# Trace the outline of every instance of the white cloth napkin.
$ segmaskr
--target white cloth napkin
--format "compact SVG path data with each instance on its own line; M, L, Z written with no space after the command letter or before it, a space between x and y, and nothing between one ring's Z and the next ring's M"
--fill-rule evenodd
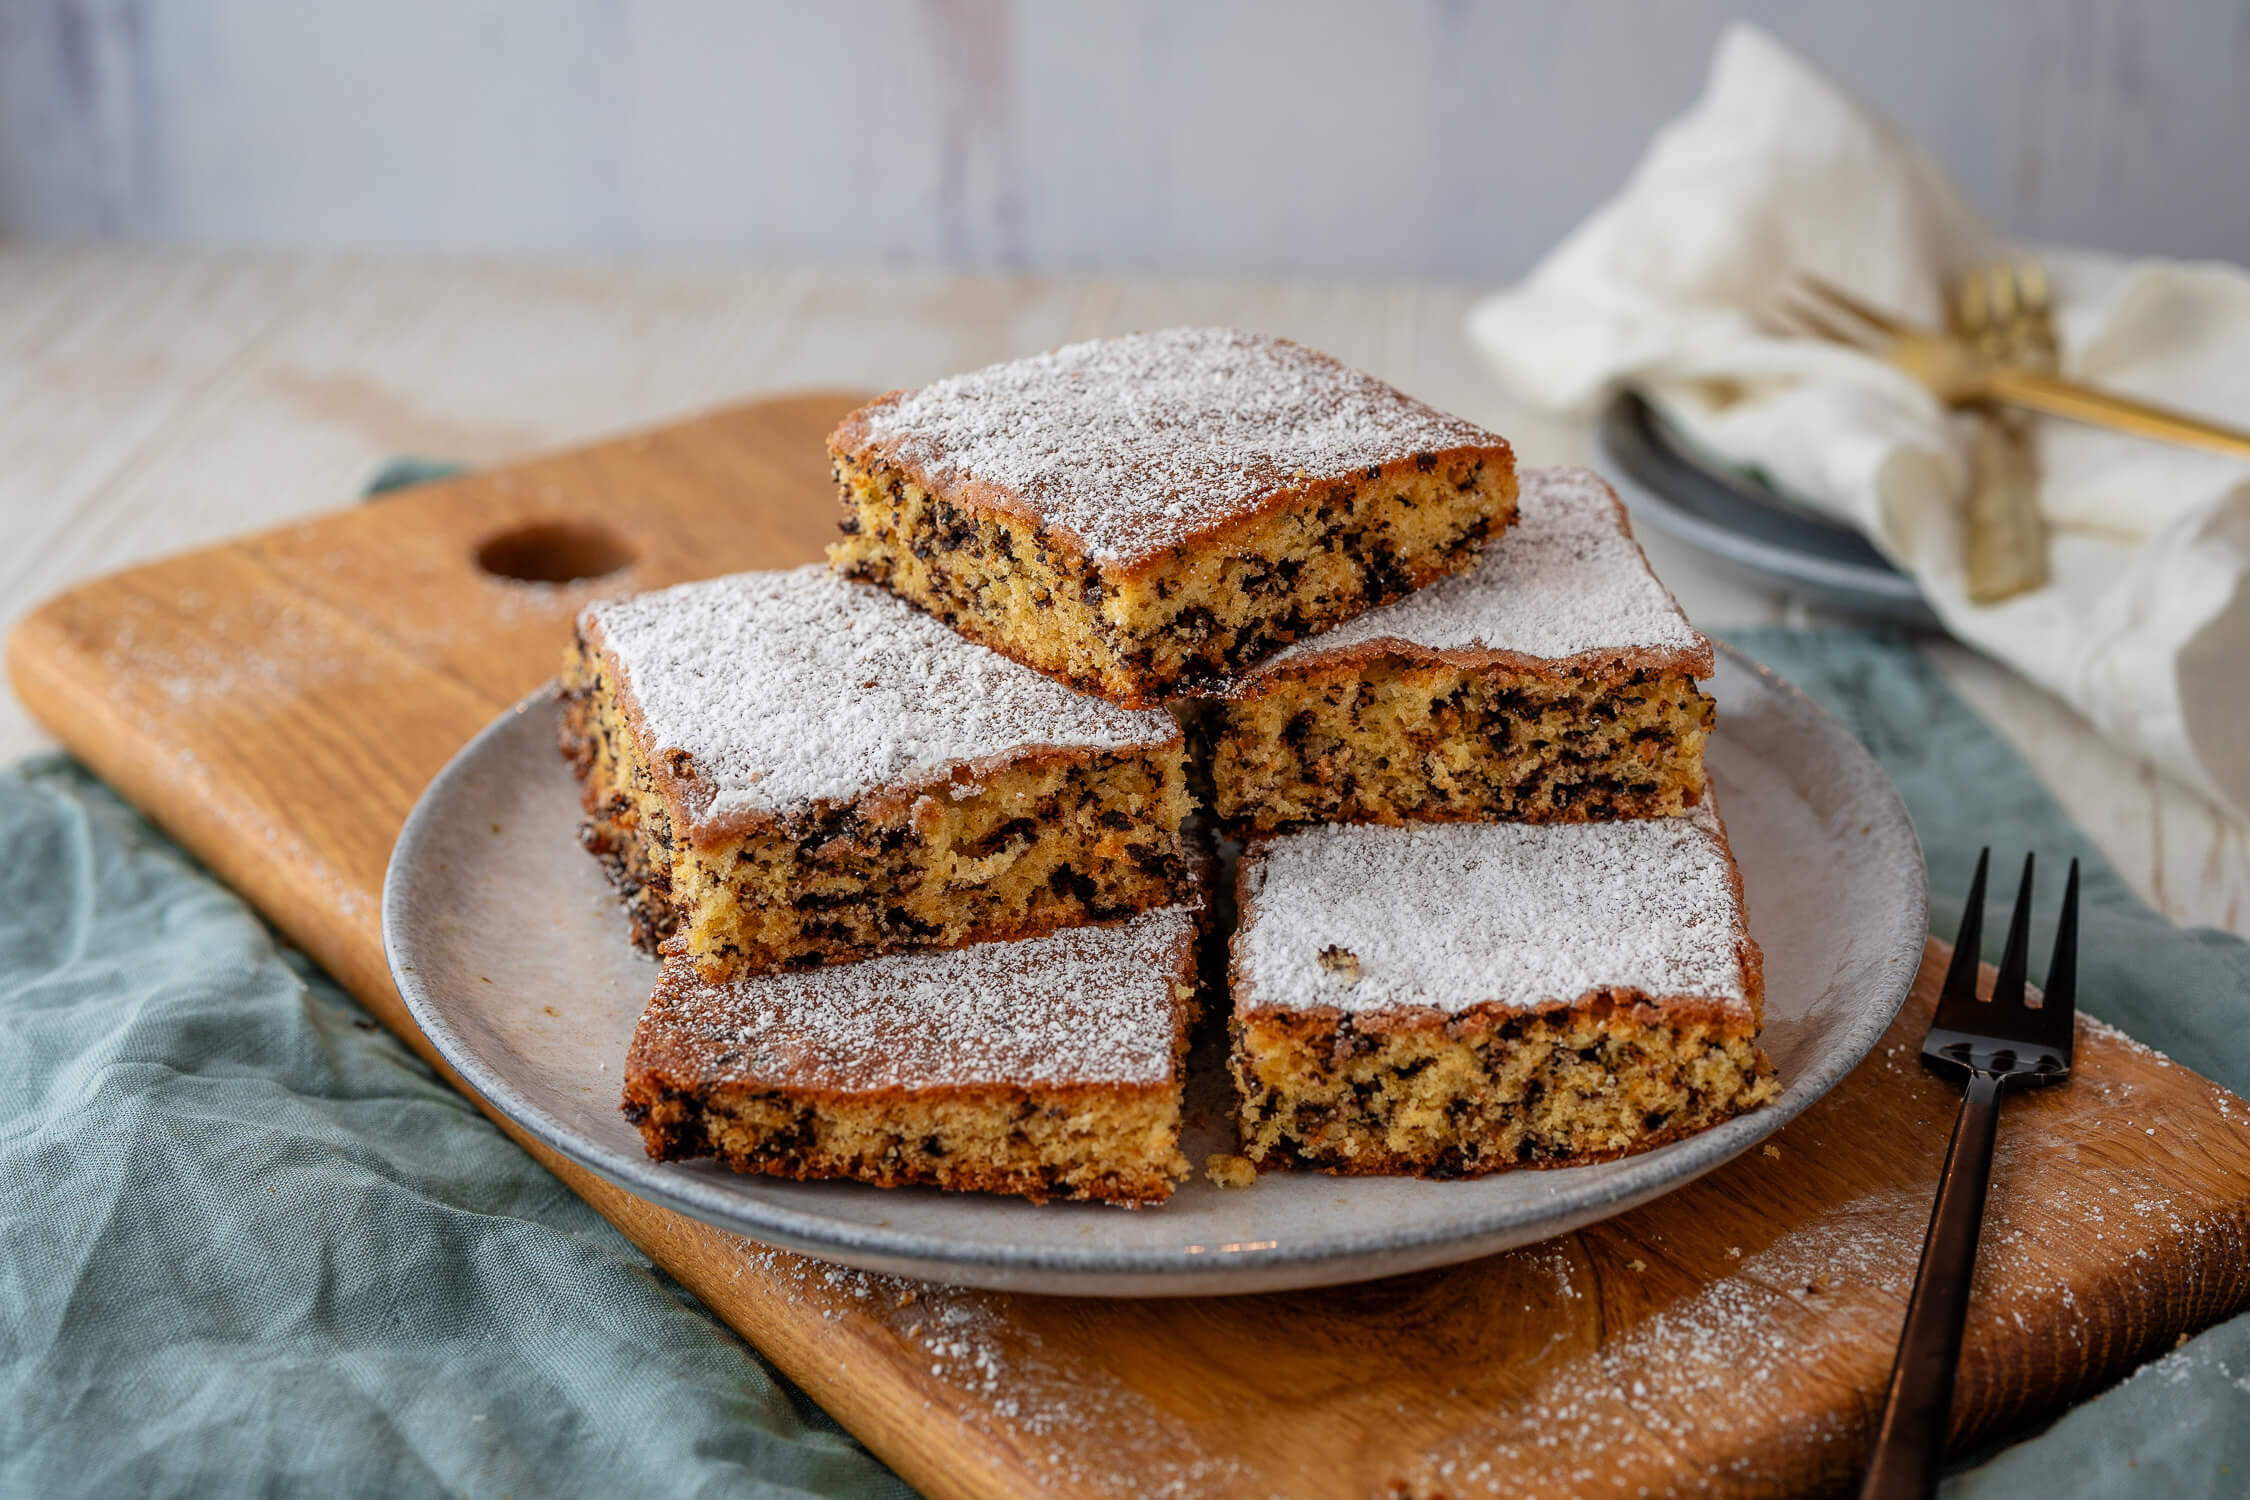
M1756 466L1798 499L1856 525L1918 582L1949 630L2072 704L2107 735L2236 810L2250 815L2250 464L2054 421L2038 422L2042 509L2052 529L2049 585L1993 607L1971 605L1964 592L1961 513L1968 472L1969 425L1888 364L1846 348L1761 334L1751 318L1793 270L1805 269L1927 327L1943 324L1944 293L1958 275L2008 252L1917 148L1810 66L1755 29L1736 25L1721 38L1704 98L1658 135L1622 192L1562 243L1523 283L1478 305L1469 322L1470 339L1521 399L1565 411L1587 412L1621 383L1643 389L1691 440L1731 462ZM2169 405L2250 426L2250 274L2238 268L2042 250L2055 298L2066 372Z

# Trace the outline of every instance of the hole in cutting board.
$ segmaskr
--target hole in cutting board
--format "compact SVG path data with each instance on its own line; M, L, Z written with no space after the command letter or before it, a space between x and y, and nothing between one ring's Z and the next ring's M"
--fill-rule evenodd
M565 583L614 573L634 561L633 550L613 532L596 523L580 521L535 522L491 536L478 545L474 558L479 568L496 577L522 582Z

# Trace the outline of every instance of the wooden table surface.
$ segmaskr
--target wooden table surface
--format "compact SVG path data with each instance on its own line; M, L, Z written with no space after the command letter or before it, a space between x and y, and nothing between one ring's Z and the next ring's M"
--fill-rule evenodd
M750 395L810 386L891 388L1095 334L1187 322L1222 322L1300 338L1509 436L1528 463L1583 461L1585 433L1512 404L1478 365L1459 330L1479 288L1420 284L1316 284L1113 276L974 276L858 268L733 269L691 264L581 265L0 245L0 632L42 598L96 573L350 502L388 457L415 454L486 464L633 428ZM2011 740L2146 900L2175 919L2250 934L2250 828L2105 742L2068 708L1958 646L1931 641L1922 651ZM1655 567L1703 628L1821 621L1798 603L1731 583L1642 527ZM12 699L0 694L0 763L50 743Z

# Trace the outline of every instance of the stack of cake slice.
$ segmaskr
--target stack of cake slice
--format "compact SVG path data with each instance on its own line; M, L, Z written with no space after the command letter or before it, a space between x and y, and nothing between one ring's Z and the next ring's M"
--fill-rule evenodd
M1240 867L1232 968L1232 1056L1244 1152L1254 1164L1447 1176L1606 1159L1659 1145L1772 1098L1776 1085L1756 1041L1763 999L1761 954L1748 932L1740 879L1701 763L1714 705L1696 684L1713 669L1711 649L1649 570L1614 491L1584 469L1535 469L1523 474L1516 526L1471 570L1279 653L1188 712L1218 817L1250 839Z
M635 940L664 956L661 978L627 1060L626 1110L658 1159L716 1155L740 1171L1140 1201L1164 1196L1186 1169L1177 1147L1180 1068L1195 1010L1195 929L1204 901L1198 859L1183 829L1189 805L1181 733L1170 715L1085 697L956 634L904 603L815 567L698 582L587 609L564 670L564 747L584 782L584 843L606 863L630 910Z
M1521 489L1506 442L1290 342L1193 328L1075 346L885 398L849 417L830 442L847 513L829 568L737 575L589 608L565 667L564 747L585 786L585 843L607 866L662 974L627 1061L626 1111L658 1158L715 1155L737 1170L1138 1202L1162 1199L1188 1171L1178 1141L1187 1039L1197 1013L1196 946L1211 907L1191 784L1225 831L1244 836L1231 1022L1244 1151L1258 1165L1449 1175L1618 1155L1703 1126L1771 1093L1756 1036L1760 980L1732 862L1701 776L1709 650L1649 573L1606 486L1580 471L1534 471Z

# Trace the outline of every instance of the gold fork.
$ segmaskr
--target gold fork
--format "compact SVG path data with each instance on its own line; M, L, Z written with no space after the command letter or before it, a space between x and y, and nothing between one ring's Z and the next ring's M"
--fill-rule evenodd
M2107 392L2069 378L2007 361L1996 362L1959 338L1914 327L1805 272L1792 277L1766 315L1779 331L1855 345L1884 357L1920 381L1948 405L1988 400L2149 438L2250 459L2250 433L2175 410Z
M1995 604L2043 585L2047 579L2045 527L2038 507L2038 474L2029 416L1991 402L1978 402L1971 482L1965 513L1965 592L1974 604ZM1974 271L1964 278L1954 312L1953 333L1985 360L2051 373L2059 361L2044 272L2035 261Z

